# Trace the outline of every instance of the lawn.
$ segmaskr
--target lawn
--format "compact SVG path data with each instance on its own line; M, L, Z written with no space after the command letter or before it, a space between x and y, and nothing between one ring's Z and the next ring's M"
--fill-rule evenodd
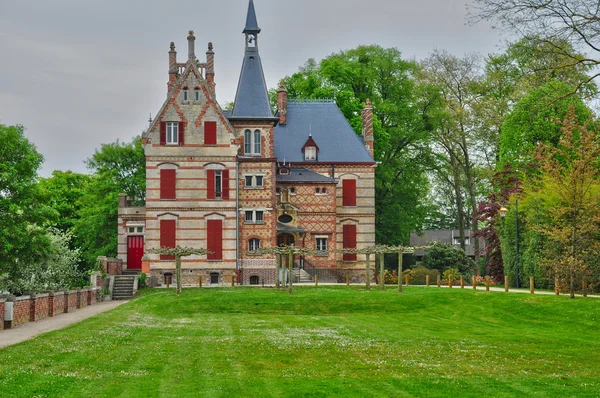
M365 291L357 287L323 287L298 287L292 296L275 289L245 288L223 289L187 289L177 298L173 290L147 290L130 303L63 330L50 333L27 342L0 350L0 397L54 397L253 396L359 396L401 397L406 396L557 396L597 397L600 393L600 300L465 290L410 287L400 296L394 289Z

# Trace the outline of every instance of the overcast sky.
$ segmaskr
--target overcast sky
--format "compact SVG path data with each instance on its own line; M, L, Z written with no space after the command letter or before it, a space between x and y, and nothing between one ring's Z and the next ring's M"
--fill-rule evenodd
M204 61L208 41L213 41L216 60L215 74L218 101L223 104L234 99L244 48L243 30L249 0L50 0L0 0L0 124L24 124L27 138L34 143L46 159L40 174L47 177L55 169L86 172L84 161L102 144L117 140L128 141L146 127L149 115L157 112L165 99L168 76L168 53L170 41L175 41L180 63L187 59L187 34L189 29L195 30L197 58ZM260 29L259 46L268 87L273 87L282 77L293 74L309 58L320 59L332 53L366 44L378 44L384 47L397 47L406 59L423 59L434 49L444 49L458 56L473 52L485 55L501 50L503 42L498 33L484 23L468 27L465 22L466 5L464 0L254 0Z

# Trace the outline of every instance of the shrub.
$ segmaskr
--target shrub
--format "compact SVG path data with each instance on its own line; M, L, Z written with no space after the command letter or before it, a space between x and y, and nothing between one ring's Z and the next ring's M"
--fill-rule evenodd
M384 275L384 280L385 284L398 284L398 276L396 270L392 270L391 272L387 270L385 270Z
M137 279L138 283L138 289L146 288L147 286L147 276L145 273L141 273L138 277Z
M409 279L409 283L415 285L426 285L426 276L429 275L430 279L430 283L435 283L439 274L440 274L438 270L433 269L429 269L423 266L419 266L418 268L405 270L402 275L408 275Z
M450 280L455 281L459 280L461 275L458 269L459 268L449 268L444 271L442 276L442 280L446 282Z
M472 271L475 265L473 261L467 256L463 250L458 247L453 246L449 244L445 244L437 242L432 242L423 259L423 265L430 269L436 269L441 272L445 271L446 269L453 268L459 269L459 273L473 272Z

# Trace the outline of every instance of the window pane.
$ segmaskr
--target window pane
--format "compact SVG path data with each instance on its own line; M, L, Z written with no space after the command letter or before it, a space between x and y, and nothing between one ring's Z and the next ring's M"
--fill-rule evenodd
M245 214L245 221L248 222L252 222L253 220L253 211L246 211Z
M200 100L200 93L198 89L196 89L195 92L195 100L198 101Z
M134 233L135 232L135 228L133 227L129 227L129 233Z
M255 177L256 179L256 186L258 187L262 187L263 185L263 176L257 176Z
M254 177L250 176L246 176L245 179L245 186L248 187L252 187L252 178Z
M167 144L177 144L178 142L178 123L176 122L167 122Z
M251 143L252 134L250 130L246 130L245 132L244 139L244 144L245 150L244 148L245 154L251 154L252 148L252 141Z
M137 227L137 231L138 233L142 233L143 231L143 227Z
M254 154L260 154L261 152L261 134L259 130L255 130L254 135Z
M256 211L256 220L257 224L259 222L263 222L263 211Z
M188 92L189 91L185 90L183 92L183 99L184 101L188 101Z
M219 169L219 171L215 171L215 197L220 198L222 193L222 173Z
M327 190L326 192L326 188L322 188L321 192L322 194L326 194Z

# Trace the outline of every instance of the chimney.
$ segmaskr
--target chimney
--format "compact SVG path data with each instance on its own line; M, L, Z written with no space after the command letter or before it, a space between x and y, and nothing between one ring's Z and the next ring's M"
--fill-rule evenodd
M170 44L169 59L169 73L168 92L170 92L176 82L178 72L177 63L177 53L175 49L175 45L172 41Z
M279 89L277 93L277 108L279 115L279 125L286 125L287 121L287 115L288 93L283 80L280 83Z
M362 133L365 146L370 156L374 159L374 140L373 117L373 108L370 99L367 99L364 107L362 111Z
M124 208L128 207L127 202L127 195L123 193L120 193L119 196L119 208Z
M213 43L209 41L208 46L208 50L206 53L206 59L207 63L206 72L206 79L214 98L216 99L216 86L214 78L215 73L214 72L214 58Z
M195 38L194 33L191 29L189 32L188 41L188 62L190 61L194 62L196 60L195 51Z

